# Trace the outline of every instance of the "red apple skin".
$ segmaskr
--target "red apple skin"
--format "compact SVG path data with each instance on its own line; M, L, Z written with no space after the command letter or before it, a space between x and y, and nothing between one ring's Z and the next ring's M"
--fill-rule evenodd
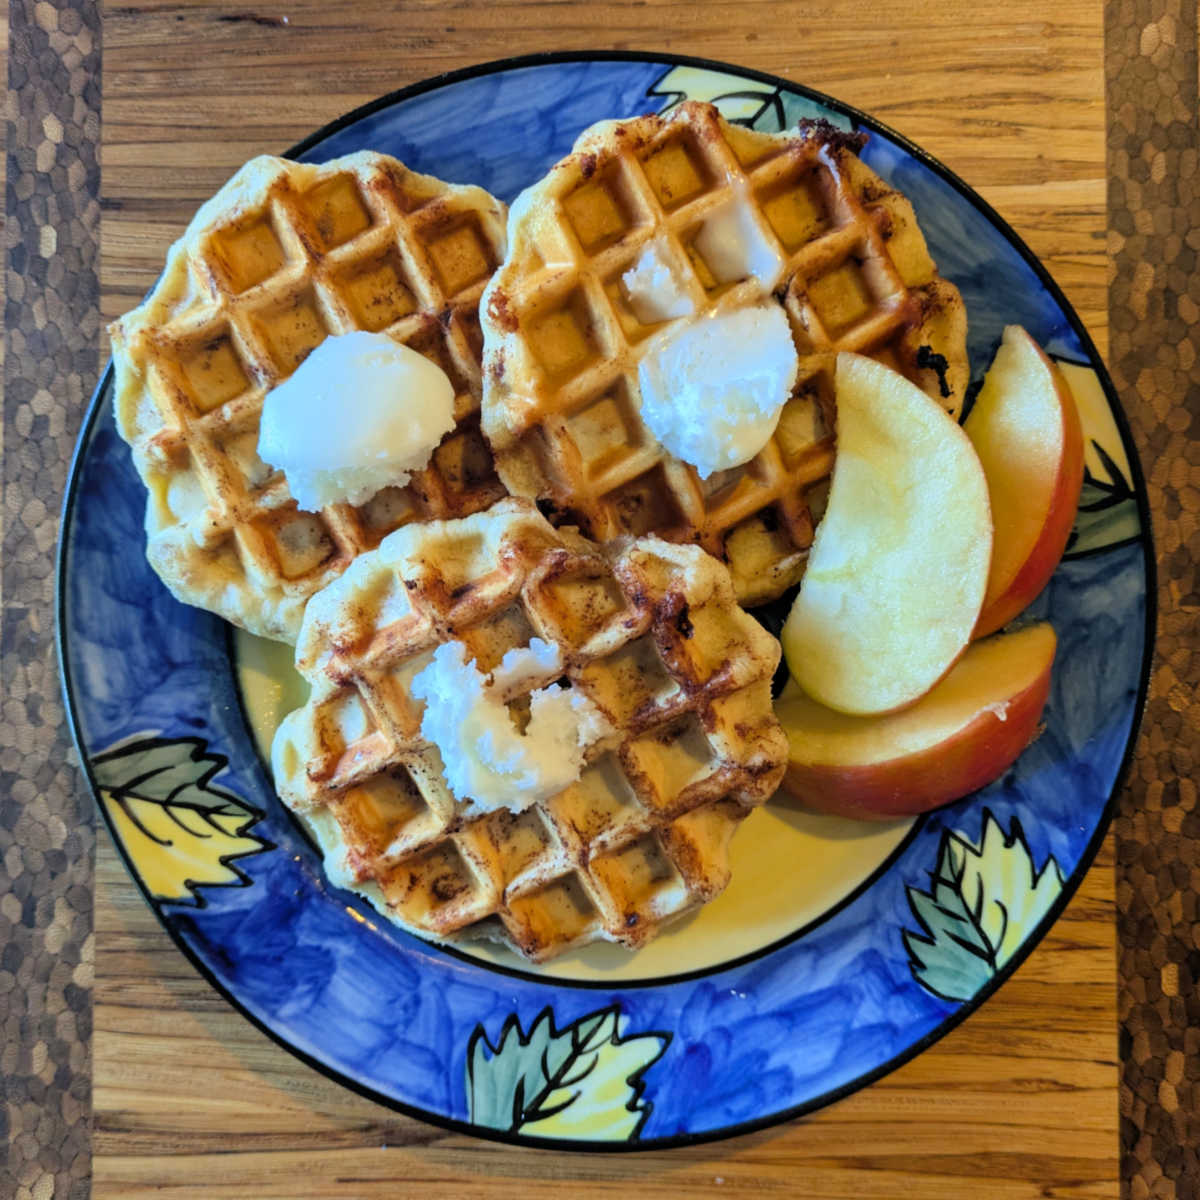
M1042 528L1023 564L1004 590L994 597L985 599L972 636L977 640L1001 628L1018 615L1037 597L1049 581L1061 559L1074 524L1084 475L1084 445L1080 418L1070 387L1062 373L1030 337L1031 343L1053 378L1062 410L1063 426L1063 449L1057 477ZM996 538L1002 536L1001 527L997 525ZM970 436L970 417L965 426Z
M999 636L1012 639L1038 631L1043 643L1035 652L1041 658L1033 666L1033 677L1014 693L1006 695L1003 688L981 696L978 713L944 739L925 748L886 759L854 764L804 761L803 733L797 735L780 790L811 810L858 819L885 821L919 815L958 799L996 780L1011 766L1036 735L1049 692L1056 641L1048 624ZM790 740L793 733L784 714L786 693L778 709ZM1002 720L990 706L1005 703L1007 718ZM865 723L887 721L886 716L849 719ZM920 700L907 711L917 713Z

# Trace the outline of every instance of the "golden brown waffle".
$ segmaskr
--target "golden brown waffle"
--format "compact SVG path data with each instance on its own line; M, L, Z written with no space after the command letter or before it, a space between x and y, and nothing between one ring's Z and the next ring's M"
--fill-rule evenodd
M780 652L776 641L737 606L726 568L696 547L627 538L602 550L571 531L557 531L526 501L508 499L468 519L403 528L358 560L307 607L296 663L313 687L308 703L283 720L272 747L277 791L308 822L324 851L330 878L363 894L388 917L416 933L441 941L480 937L506 941L530 959L542 960L599 938L638 947L670 922L720 893L729 879L728 844L738 823L778 787L788 750L773 711L769 686ZM561 649L565 678L597 704L616 732L592 747L579 782L518 814L457 802L446 787L438 752L420 733L422 706L411 696L412 681L441 643L458 638L484 673L535 635ZM556 679L528 677L502 698L518 713L524 696Z
M307 598L393 529L411 520L462 516L488 506L504 493L479 426L481 336L477 313L481 290L504 251L504 206L477 187L455 187L416 173L382 154L361 153L316 166L263 156L248 163L198 212L181 240L172 246L163 275L146 302L112 326L117 423L148 489L146 524L149 562L178 598L216 613L256 633L294 643ZM361 506L332 505L317 513L298 512L282 474L265 465L256 454L262 399L327 336L358 329L379 331L422 352L442 366L456 389L456 426L406 487L385 489Z
M833 462L834 363L839 350L856 351L888 362L956 413L968 379L965 308L956 289L937 275L909 202L870 171L854 154L859 140L821 123L791 135L759 133L727 124L711 106L687 101L669 115L598 124L582 134L570 155L515 201L510 215L508 256L485 291L481 312L485 342L483 424L505 485L515 494L540 499L553 515L601 541L623 533L653 532L672 540L697 542L729 564L740 601L751 605L777 596L800 577ZM737 205L784 263L778 288L801 360L798 383L769 444L749 464L703 479L659 446L639 417L638 362L677 322L645 324L637 319L621 279L651 240L664 240L681 283L699 312L728 310L761 300L759 282L704 259L704 228Z

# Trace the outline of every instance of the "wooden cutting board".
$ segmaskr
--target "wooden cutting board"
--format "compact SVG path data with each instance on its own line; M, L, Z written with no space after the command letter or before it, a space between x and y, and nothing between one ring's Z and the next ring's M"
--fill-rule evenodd
M1085 1197L1118 1195L1115 919L1111 843L1105 847L1062 919L1010 982L965 1024L896 1073L812 1117L719 1144L638 1156L570 1155L503 1147L439 1130L359 1098L288 1055L229 1008L170 944L101 834L97 869L94 1056L94 1194L98 1197L459 1197L552 1196L564 1189L650 1197L762 1193L819 1197ZM992 8L961 0L932 4L742 2L729 5L670 0L568 5L515 0L483 6L431 0L408 4L135 2L104 12L101 306L106 320L130 308L154 280L165 251L197 205L252 154L281 150L317 126L376 96L444 70L536 50L630 48L708 56L783 75L861 107L917 142L966 179L1014 226L1063 287L1103 354L1106 348L1105 125L1102 6L1071 0L1051 8L1023 0Z

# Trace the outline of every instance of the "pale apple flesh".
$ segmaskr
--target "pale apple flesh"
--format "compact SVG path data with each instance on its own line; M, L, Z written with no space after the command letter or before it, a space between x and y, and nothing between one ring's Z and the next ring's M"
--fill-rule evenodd
M964 432L938 404L903 376L874 360L844 352L838 356L836 381L837 447L827 507L814 539L799 592L781 637L790 672L807 695L833 709L859 715L889 711L913 702L931 688L966 648L984 597L992 548L992 528L986 482L977 454Z
M965 796L1001 776L1036 735L1049 691L1056 639L1051 625L1043 623L973 643L949 672L930 692L901 712L865 717L837 713L815 702L791 682L775 706L789 742L789 764L780 790L811 809L861 819L887 820L916 815Z
M1019 613L1041 592L1059 563L1074 523L1083 478L1084 446L1078 411L1065 378L1023 328L1010 325L963 427L978 453L988 485L994 528L992 560L986 593L975 631L978 638L999 629Z

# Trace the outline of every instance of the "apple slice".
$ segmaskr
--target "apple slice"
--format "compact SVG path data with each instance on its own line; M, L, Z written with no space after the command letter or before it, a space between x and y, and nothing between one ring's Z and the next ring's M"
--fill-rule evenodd
M1083 478L1084 446L1078 411L1064 376L1023 328L1009 325L964 426L981 461L988 484L994 527L992 563L983 605L975 632L977 638L995 631L1023 610L1041 591L1058 565L1073 525Z
M991 558L992 534L986 480L971 442L950 416L918 387L887 366L856 354L839 354L836 375L837 447L827 507L816 534L798 596L780 636L790 672L806 694L831 708L858 715L890 711L914 701L930 689L965 649L980 612Z
M808 698L791 682L775 705L789 742L789 763L781 788L809 808L851 817L883 820L918 814L959 798L995 780L1012 764L1036 733L1049 690L1056 640L1052 626L1043 623L973 643L949 672L929 693L902 711L881 716L857 717L835 712Z

